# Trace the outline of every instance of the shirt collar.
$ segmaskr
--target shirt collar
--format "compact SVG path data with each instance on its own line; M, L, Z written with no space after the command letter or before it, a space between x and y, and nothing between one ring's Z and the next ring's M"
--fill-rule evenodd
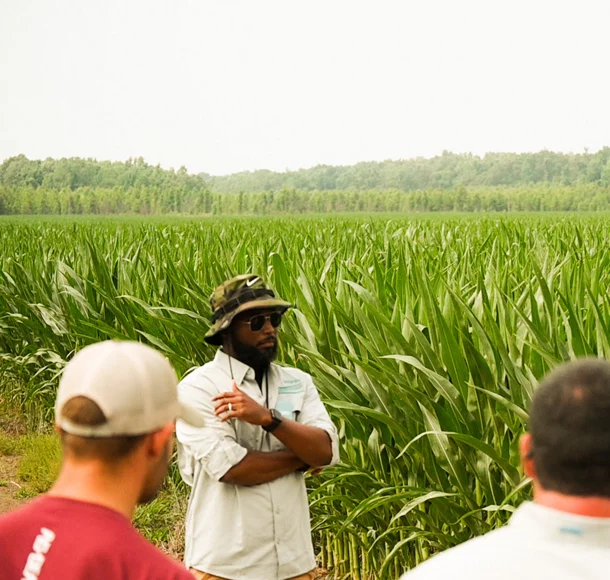
M529 533L543 539L574 544L582 544L595 545L610 548L610 518L600 518L573 514L539 505L532 502L526 502L520 506L511 519L509 525L524 533Z
M238 360L234 357L229 357L222 349L218 349L214 360L216 364L226 375L230 377L232 376L237 385L241 385L249 372L251 374L248 378L255 379L255 374L254 369Z

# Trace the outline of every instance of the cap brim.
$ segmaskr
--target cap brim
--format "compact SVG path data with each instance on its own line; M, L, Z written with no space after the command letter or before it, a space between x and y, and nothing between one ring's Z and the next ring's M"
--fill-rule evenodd
M288 302L275 298L269 298L267 299L255 300L242 304L232 312L228 313L211 327L204 337L204 340L209 344L219 346L222 342L219 334L228 328L237 315L245 311L263 309L276 309L285 311L294 307L294 305Z
M195 427L205 427L205 422L202 414L192 407L186 404L179 402L178 418Z

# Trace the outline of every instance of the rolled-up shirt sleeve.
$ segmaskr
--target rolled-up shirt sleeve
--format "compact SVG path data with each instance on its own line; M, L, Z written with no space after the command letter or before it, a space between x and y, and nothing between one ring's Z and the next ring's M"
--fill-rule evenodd
M308 426L320 428L325 431L330 437L332 449L332 457L328 467L337 464L340 460L338 432L321 400L318 392L310 375L303 373L305 377L305 391L303 407L298 417L298 422Z
M211 398L218 392L211 381L204 377L188 377L179 384L178 388L181 400L198 410L202 415L205 421L205 426L201 428L194 427L178 419L176 425L179 469L183 479L187 484L192 485L196 464L200 463L203 470L212 478L218 481L233 467L242 461L247 453L247 449L238 444L235 429L231 422L222 422L214 415L214 405Z

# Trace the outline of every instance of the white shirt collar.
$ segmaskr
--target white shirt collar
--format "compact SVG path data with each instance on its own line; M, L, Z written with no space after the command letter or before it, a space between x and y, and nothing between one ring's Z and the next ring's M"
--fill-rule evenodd
M254 370L249 366L243 363L234 357L229 357L222 349L218 349L215 356L214 361L221 371L229 377L234 379L237 385L241 385L249 372L252 374L252 378L254 378Z
M526 502L518 509L510 520L509 525L525 533L533 535L541 539L546 539L557 542L578 543L593 545L610 548L610 518L600 518L573 514L550 508L531 502Z
M214 360L215 365L217 365L220 370L230 378L232 377L238 386L242 385L245 379L255 381L255 372L253 368L245 364L234 357L229 357L220 347L216 353ZM276 365L271 363L268 370L269 376L269 380L273 381Z

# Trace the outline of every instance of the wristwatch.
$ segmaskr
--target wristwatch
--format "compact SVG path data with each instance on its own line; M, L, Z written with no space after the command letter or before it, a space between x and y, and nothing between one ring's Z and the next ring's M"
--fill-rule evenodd
M281 423L283 419L282 414L276 409L270 409L270 413L272 418L272 422L267 426L262 426L263 430L270 433L277 429Z

